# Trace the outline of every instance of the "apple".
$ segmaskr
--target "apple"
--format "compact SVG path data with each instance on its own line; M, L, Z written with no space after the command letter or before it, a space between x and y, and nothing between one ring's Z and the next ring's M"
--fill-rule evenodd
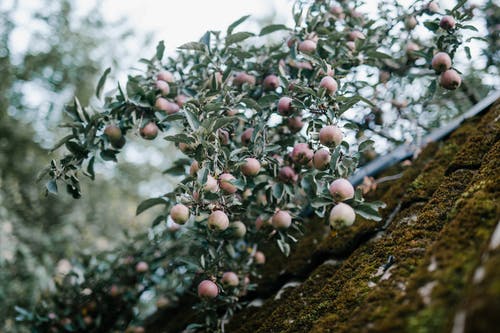
M175 97L175 101L179 107L183 107L184 104L188 101L188 97L186 95L180 94L179 95Z
M142 261L141 261L137 263L135 268L136 272L140 273L144 273L148 271L149 270L149 266L146 262Z
M170 92L170 88L167 82L166 82L162 80L157 80L156 83L156 89L160 91L162 95L168 95Z
M289 228L292 222L292 218L290 214L286 211L280 210L273 215L272 219L272 223L275 228L280 229L285 229Z
M294 147L291 154L291 157L294 162L300 165L305 165L309 163L312 160L314 153L309 147L307 143L296 143Z
M219 187L224 191L231 194L235 193L237 191L237 187L230 182L236 178L231 174L229 173L224 173L219 176Z
M335 79L334 79L330 76L326 76L321 79L320 84L319 83L320 88L324 88L330 95L334 94L337 90L338 89L338 85Z
M451 68L452 62L451 58L450 57L447 53L443 52L437 52L432 59L431 66L432 64L432 68L438 72L442 72L447 70Z
M255 128L247 128L241 135L241 141L244 146L248 146L250 143L253 135L254 129Z
M279 114L285 116L285 115L289 115L293 110L292 105L292 98L285 96L283 97L281 97L278 102L278 108L277 106L278 112Z
M452 16L446 15L442 17L442 18L440 21L440 27L446 30L450 30L455 28L456 24L456 23L455 19Z
M218 191L219 189L218 183L216 179L210 175L208 175L207 178L204 188L205 191L214 193Z
M246 158L244 163L241 167L241 169L242 173L246 176L254 176L258 174L260 170L261 166L260 162L257 159L253 158Z
M287 119L287 126L293 134L301 130L304 125L304 124L302 121L302 117L300 116L295 116L297 117L292 117Z
M233 84L236 86L241 86L246 83L247 84L252 86L255 85L256 80L255 76L247 74L248 73L242 72L240 72L236 74L233 79Z
M117 142L123 137L121 129L118 126L114 125L109 125L105 127L104 132L104 133L108 138L111 143L116 142Z
M158 127L154 122L150 122L140 129L140 134L144 139L149 140L153 140L157 137L158 133Z
M305 53L312 53L316 51L317 46L317 42L314 41L309 39L307 39L305 40L300 42L298 46L298 50Z
M208 220L208 224L209 228L214 229L220 231L226 230L228 228L229 224L229 220L227 216L223 211L219 210L215 210L209 215Z
M334 181L333 181L329 187L329 191L330 193L336 201L343 201L354 198L354 188L350 182L346 179L340 178Z
M190 166L189 173L191 176L195 176L199 170L199 165L198 161L194 160L191 164Z
M330 226L335 229L344 226L349 226L353 224L355 220L355 213L353 209L348 205L344 203L339 203L333 207L330 214L329 219Z
M169 83L173 83L175 81L174 77L172 73L168 71L160 71L157 75L157 80L161 80Z
M230 272L225 272L222 276L221 280L222 284L227 286L234 287L238 286L239 284L239 278L237 274L233 272L229 271Z
M236 221L236 222L231 223L229 227L233 232L233 236L235 236L237 238L243 238L245 235L247 230L245 225L244 223L240 221Z
M357 30L353 30L348 34L348 38L350 41L354 41L358 39L365 39L365 36L361 31Z
M323 170L327 169L330 164L331 158L330 151L327 149L323 148L318 150L314 153L313 160L313 166L317 169L319 170Z
M256 264L261 265L263 265L265 263L266 259L264 253L263 253L260 251L256 251L256 253L254 255L254 259Z
M405 19L405 27L409 30L413 30L416 26L418 23L415 17L414 16L410 16Z
M204 280L199 283L199 284L197 289L199 297L205 299L212 299L217 297L219 293L218 286L213 282L209 280Z
M168 100L162 97L160 97L156 99L155 106L157 109L164 111L168 114L172 114L177 113L180 109L179 105Z
M295 172L294 169L289 166L285 166L279 170L278 179L285 183L293 183L297 181L298 180L298 176Z
M336 146L342 143L343 137L342 131L337 127L333 125L329 125L322 128L319 133L319 139L321 144L328 146Z
M181 225L186 223L190 216L189 208L182 204L176 204L171 208L170 212L170 216L174 222Z
M439 80L440 85L444 88L450 90L454 90L458 88L461 84L461 78L459 74L454 70L453 69L449 69L442 73Z
M266 76L263 82L263 86L264 90L268 91L272 91L277 89L279 87L280 83L279 79L276 75L272 74L271 74L267 76Z

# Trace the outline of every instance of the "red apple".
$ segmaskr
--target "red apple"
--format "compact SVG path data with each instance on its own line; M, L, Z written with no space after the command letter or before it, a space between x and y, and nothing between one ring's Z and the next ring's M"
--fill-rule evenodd
M263 86L264 90L271 91L275 90L279 87L280 83L279 79L276 75L272 74L267 76L266 76L263 82Z
M456 23L455 19L452 16L446 15L444 16L443 16L440 22L440 27L446 30L450 30L455 28L456 24Z
M340 178L334 181L333 181L329 188L330 193L336 201L343 201L354 198L354 188L350 182L346 179Z
M434 55L431 64L434 70L438 72L442 72L447 70L451 68L452 62L451 58L450 57L447 53L443 52L439 52Z
M294 162L300 165L305 165L309 163L312 160L314 153L309 147L307 143L299 143L294 146L294 147L291 154L291 157Z
M219 293L218 286L213 282L209 280L204 280L199 283L198 288L198 295L200 298L207 299L212 299L217 297Z
M205 191L214 193L218 191L219 189L218 183L216 179L213 177L209 175L208 174L207 178L204 188Z
M461 84L461 78L459 74L454 70L452 69L448 69L450 70L447 70L441 74L439 82L442 87L449 90L454 90L458 88Z
M232 174L228 173L224 173L219 176L219 187L224 191L231 194L235 193L237 191L237 187L230 182L233 180L235 180L235 178Z
M328 146L335 146L339 145L342 141L343 140L343 136L342 132L338 127L331 125L322 128L319 133L319 139L321 144Z
M250 143L253 135L254 129L255 128L247 128L241 135L241 141L244 146L248 146Z
M227 216L223 211L219 210L215 210L209 215L207 223L208 223L209 228L214 229L220 231L222 231L228 228L229 224L229 220Z
M284 166L284 167L280 169L278 176L279 180L280 180L285 183L293 183L297 181L298 180L298 176L292 168L288 166Z
M303 121L302 123L302 117L300 116L296 116L298 117L292 117L287 119L287 126L290 130L291 132L295 133L301 130L304 125Z
M257 159L253 158L246 158L244 163L241 167L241 169L242 173L246 176L254 176L258 174L260 170L261 166L260 162Z
M331 158L331 157L330 153L328 149L323 148L316 151L313 157L313 164L315 168L319 170L323 170L327 169L330 164Z
M156 138L158 134L158 126L153 122L148 122L144 127L140 129L140 134L143 138L148 140L152 140Z
M293 110L292 105L292 98L285 96L283 97L281 97L278 102L278 108L277 106L278 112L279 114L285 116L285 115L289 115Z

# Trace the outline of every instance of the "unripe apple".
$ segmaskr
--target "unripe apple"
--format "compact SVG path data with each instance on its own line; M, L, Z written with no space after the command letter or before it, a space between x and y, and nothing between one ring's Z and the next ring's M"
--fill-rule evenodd
M172 83L176 80L175 79L172 73L168 71L160 71L157 75L157 79L160 80L170 83Z
M347 41L349 42L346 42L346 45L348 49L352 52L354 52L356 48L355 42L351 41Z
M122 137L123 136L120 127L119 127L115 125L109 125L105 127L104 133L108 138L111 143L116 142L118 142Z
M379 73L379 81L380 83L384 83L388 82L391 76L391 73L387 71L383 70L382 69Z
M191 164L189 171L189 172L191 176L195 176L199 170L199 164L195 159Z
M188 97L185 95L181 94L175 97L175 101L179 107L183 107L184 104L188 101Z
M176 113L180 110L179 106L175 103L171 102L164 98L160 97L156 99L155 106L156 108L166 112L168 115Z
M190 216L189 208L182 204L176 204L171 208L170 212L170 216L174 222L181 225L186 223Z
M331 183L329 190L330 193L336 201L343 201L354 198L354 188L350 182L346 179L340 178Z
M254 129L255 128L247 128L241 135L241 141L243 145L248 146L250 143L253 135Z
M458 88L461 84L461 78L459 74L454 70L452 69L448 69L450 70L447 70L441 74L439 82L442 87L449 90L454 90Z
M317 46L317 42L316 42L312 40L308 39L299 43L298 48L299 51L306 53L312 53L316 51Z
M344 203L339 203L332 208L329 219L330 226L335 229L344 226L349 226L353 224L355 220L355 213L353 209L348 205Z
M251 75L248 74L244 72L240 72L235 75L233 79L233 84L237 86L240 86L244 84L255 85L256 80L255 76Z
M291 157L294 162L301 165L305 165L309 163L312 160L314 153L309 147L308 144L304 143L299 143L294 145L294 147L291 154Z
M218 183L216 179L210 175L208 175L205 183L204 188L205 191L214 193L218 191L219 189Z
M454 29L456 25L456 21L455 20L452 16L446 15L444 16L443 16L440 22L440 27L446 30Z
M229 271L231 272L225 272L222 276L221 280L222 284L228 286L235 287L239 285L239 278L237 274L233 272Z
M439 5L434 1L432 1L428 3L427 8L429 12L433 13L437 13L439 10Z
M434 55L431 64L434 70L438 72L442 72L447 70L451 68L452 62L451 58L450 57L447 53L443 52L439 52Z
M343 10L344 9L340 6L332 6L330 9L330 13L334 16L341 19L345 17Z
M136 272L140 273L144 273L148 271L149 270L149 266L146 262L142 261L141 261L137 263L135 268Z
M109 289L108 293L109 293L110 296L114 298L115 297L119 296L121 294L121 290L117 285L113 284Z
M287 211L279 210L273 215L272 219L272 223L275 228L280 229L285 229L289 228L292 222L292 218L288 212Z
M237 187L230 182L236 178L231 174L229 173L224 173L219 176L219 187L224 191L231 194L235 193L237 191Z
M328 149L323 148L316 151L313 157L313 164L315 168L319 170L323 170L327 169L330 164L331 158L331 157L330 153Z
M256 253L254 255L254 259L256 264L261 265L265 264L266 259L264 253L263 253L260 251L256 251Z
M365 39L365 35L362 32L357 30L354 30L349 33L348 38L350 41L354 41L358 39Z
M254 176L258 174L260 170L261 166L260 162L257 159L253 158L245 158L245 163L241 166L241 170L244 175L249 176Z
M166 308L171 304L170 300L164 296L160 296L157 300L156 303L157 308L161 309L165 309Z
M157 137L158 133L158 126L153 122L148 122L144 127L140 129L140 134L144 139L149 140L153 140Z
M279 170L278 178L283 182L286 183L293 183L297 181L298 180L298 176L295 172L294 169L289 166L285 166Z
M293 111L292 104L292 98L285 96L283 97L281 97L278 102L278 113L283 116L288 115Z
M321 144L328 146L335 146L339 145L342 141L343 139L343 135L341 130L337 127L332 125L329 125L322 128L319 133L319 139Z
M156 83L156 89L160 91L162 95L168 95L170 92L170 88L167 82L166 82L162 80L157 80Z
M229 220L227 216L223 211L219 210L215 210L209 215L208 220L208 224L209 228L214 229L220 231L222 231L228 228L229 224Z
M414 16L410 16L405 19L405 27L409 30L413 30L416 26L418 22Z
M266 76L263 82L263 86L264 90L270 91L275 90L279 87L280 83L279 79L276 75L272 74L267 76Z
M337 91L338 85L336 81L336 80L329 76L326 76L321 79L320 84L319 83L320 88L324 88L330 95L334 94Z
M226 130L222 129L218 129L218 136L221 144L224 145L228 145L229 143L230 138L229 137L229 132Z
M218 291L218 286L213 282L209 280L204 280L199 283L198 288L198 295L200 298L207 299L212 299L218 296L219 290Z
M416 55L414 53L420 50L420 46L417 44L413 42L409 42L406 47L406 52L407 54L410 59L415 59L416 57Z
M87 315L88 316L83 317L83 321L86 326L89 326L93 324L93 319L92 317Z
M304 125L303 121L302 123L302 117L300 116L296 116L298 117L292 117L287 119L287 126L290 130L290 131L294 133L300 131Z
M245 225L244 223L240 221L236 221L236 222L231 223L229 227L230 227L233 232L233 236L237 238L243 238L245 235L247 230Z

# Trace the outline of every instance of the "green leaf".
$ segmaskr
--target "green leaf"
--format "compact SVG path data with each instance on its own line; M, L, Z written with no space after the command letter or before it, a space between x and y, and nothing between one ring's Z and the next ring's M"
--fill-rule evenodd
M271 24L273 25L269 25L261 29L259 36L261 36L272 33L276 31L283 30L290 30L286 25L280 24Z
M476 32L478 32L478 29L475 27L471 25L465 25L460 27L463 29L472 30Z
M112 68L108 67L100 78L97 85L96 92L96 97L100 99L102 95L102 90L106 81L108 75L111 71L111 69Z
M224 127L229 124L239 119L235 117L221 117L223 118L219 118L214 122L213 126L212 131L215 131L220 128Z
M230 24L227 30L227 35L231 35L233 30L239 25L249 18L250 16L251 15L247 15L243 16L237 20Z
M287 257L289 256L290 252L290 245L281 239L277 239L277 244L281 252Z
M178 48L178 49L187 50L199 51L203 51L203 52L207 50L207 48L205 44L198 42L191 42L183 44L179 47Z
M138 207L137 206L136 215L142 214L141 213L150 208L157 205L164 204L164 206L167 202L166 198L162 197L158 197L160 198L153 198L147 199L140 203Z
M377 209L370 206L369 204L364 203L354 208L355 212L359 215L366 219L371 220L377 221L381 221L381 219L380 214L379 214Z
M225 41L226 47L232 44L241 42L242 41L250 37L254 36L254 34L250 32L238 32L234 34L232 34L227 36Z
M242 98L241 101L241 103L245 104L246 107L254 109L258 111L262 110L261 109L261 106L254 100L250 98Z
M48 193L54 194L58 194L58 189L57 185L56 180L52 179L51 180L47 182L46 187Z
M433 32L437 31L439 28L439 23L435 21L425 21L424 24L425 27L429 30Z
M469 61L471 58L471 53L470 48L469 46L465 46L464 49L466 53L466 55Z
M463 7L464 5L467 1L468 0L460 0L457 4L451 11L452 12L454 12Z
M367 54L369 57L383 59L391 59L393 58L389 55L385 53L377 51L369 51L371 52L367 52Z
M361 152L362 152L370 148L371 148L374 143L374 141L372 140L366 140L359 144L358 151Z
M63 145L69 140L75 137L73 134L71 134L66 136L60 140L51 148L49 152L53 152Z
M157 46L156 49L156 58L161 61L163 57L165 49L165 46L164 41L160 41Z
M184 143L188 144L196 142L195 141L193 138L183 133L175 135L171 136L168 136L164 137L164 141L165 140L177 143Z
M192 112L189 110L184 110L184 113L189 124L192 130L195 131L199 128L200 124L198 119L196 115Z
M119 152L115 150L109 149L101 151L100 155L103 160L108 161L112 161L117 162L117 160L116 156Z

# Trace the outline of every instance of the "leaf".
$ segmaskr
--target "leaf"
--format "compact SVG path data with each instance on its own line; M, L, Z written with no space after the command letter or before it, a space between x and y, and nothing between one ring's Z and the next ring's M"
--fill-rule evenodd
M464 49L466 53L466 55L469 61L471 58L471 53L470 48L469 46L465 46Z
M189 50L197 51L201 51L205 52L207 49L206 45L202 43L198 42L188 42L178 47L178 49Z
M371 51L366 54L370 57L382 59L391 59L393 58L389 55L385 53L377 51Z
M261 109L261 106L254 100L250 98L242 98L241 101L241 103L244 103L246 107L254 109L258 111L262 110Z
M234 34L232 34L227 36L225 41L226 47L232 44L241 42L242 41L250 37L254 36L254 34L250 32L238 32Z
M156 58L161 61L163 57L165 49L165 45L163 40L159 42L156 48Z
M57 195L58 193L58 189L57 185L56 180L52 179L51 180L47 182L46 187L48 193L55 194Z
M77 97L75 95L74 100L76 110L81 122L88 122L89 117L85 110L83 109Z
M181 134L174 135L172 136L168 136L164 137L164 141L165 140L177 143L184 143L188 144L196 142L195 141L193 138L185 134L181 133Z
M358 151L361 152L362 152L370 148L371 148L374 143L374 141L372 140L366 140L359 144Z
M439 23L434 21L425 21L424 24L425 27L429 30L433 32L437 31L439 28Z
M290 252L290 245L281 239L277 239L277 244L281 252L287 257L289 256Z
M457 4L451 11L452 12L454 12L463 7L464 5L467 1L468 0L460 0Z
M53 152L63 145L69 140L75 137L73 134L71 134L66 136L60 140L51 148L49 152L51 153Z
M283 30L290 30L286 25L280 24L271 24L273 25L269 25L261 29L259 36L261 36L272 33L276 31Z
M166 199L164 197L160 197L158 198L153 198L147 199L140 203L136 211L136 215L138 215L145 211L146 210L154 206L167 203Z
M190 126L193 131L196 131L200 125L199 121L195 114L188 110L184 110L184 113L188 122Z
M478 32L478 30L475 26L469 25L465 25L461 27L463 29L472 30L476 32Z
M229 25L229 26L227 29L227 35L231 35L233 30L239 25L249 18L250 16L251 15L247 15L243 16Z
M377 209L370 206L369 204L364 203L354 208L355 212L359 215L366 219L371 220L377 221L381 221L381 217Z
M118 153L118 151L110 149L106 149L106 150L101 151L100 155L103 160L108 161L112 161L117 162L117 160L116 156Z
M224 127L229 124L237 120L239 118L231 117L221 117L223 118L218 118L213 125L212 131L214 131L220 128Z
M111 69L112 68L108 67L100 78L97 85L96 92L96 97L100 99L102 95L102 90L106 81L108 75L111 71Z

